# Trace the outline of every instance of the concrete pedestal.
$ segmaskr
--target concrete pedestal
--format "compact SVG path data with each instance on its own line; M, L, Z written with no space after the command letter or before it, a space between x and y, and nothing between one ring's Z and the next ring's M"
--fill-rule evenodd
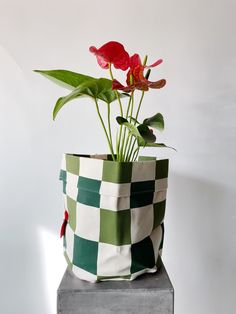
M163 266L154 274L146 274L139 277L133 281L114 281L94 283L90 283L81 280L74 276L72 272L67 269L63 277L57 292L57 314L106 314L110 313L129 314L174 314L174 290L164 266Z

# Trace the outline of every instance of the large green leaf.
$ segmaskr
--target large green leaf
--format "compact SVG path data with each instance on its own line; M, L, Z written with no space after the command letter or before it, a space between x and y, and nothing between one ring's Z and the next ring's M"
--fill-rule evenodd
M70 94L64 97L59 98L57 101L55 106L53 110L53 119L55 119L58 113L63 106L70 101L82 96L88 96L92 98L98 98L98 87L95 81L93 80L87 80L78 87L73 90Z
M147 143L152 143L156 141L156 137L153 133L148 127L147 125L141 124L137 127L137 128L142 137L145 141Z
M158 113L153 116L144 120L143 123L144 124L151 127L161 130L165 129L164 128L164 121L163 117L161 113Z
M116 100L117 98L117 91L116 93L113 89L112 91L112 81L108 79L104 78L99 78L101 79L97 79L96 82L98 88L98 92L97 97L98 99L102 100L107 103L110 103ZM121 96L121 94L118 95L121 97L125 97L126 96Z
M74 72L66 70L33 70L36 72L41 74L52 81L59 85L67 88L72 90L77 87L84 82L90 79L94 79L94 78L89 76Z
M109 104L117 99L117 95L120 97L125 97L128 95L118 93L117 91L112 90L112 81L108 79L104 78L99 78L99 79L78 73L65 70L34 70L37 72L48 78L61 86L72 89L72 92L66 96L59 98L57 101L53 111L53 119L55 119L58 113L63 106L70 101L79 97L86 96L101 100Z

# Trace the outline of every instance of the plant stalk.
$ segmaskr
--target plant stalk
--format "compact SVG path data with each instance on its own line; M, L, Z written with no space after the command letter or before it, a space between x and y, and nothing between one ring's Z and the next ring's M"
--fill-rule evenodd
M111 153L113 161L115 161L115 158L113 148L109 138L109 136L106 129L105 125L100 112L97 100L96 98L94 99L95 103L97 112L101 123L107 139L108 143Z

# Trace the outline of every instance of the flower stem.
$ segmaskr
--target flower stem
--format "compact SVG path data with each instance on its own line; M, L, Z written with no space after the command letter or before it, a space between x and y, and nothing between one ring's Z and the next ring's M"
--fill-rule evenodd
M127 145L129 136L129 132L128 134L128 138L126 138L127 136L127 130L128 129L124 128L123 136L122 137L121 150L120 154L121 152L121 161L123 161L125 156L125 151L126 153ZM126 112L126 114L125 118L127 119L129 114L131 102L133 101L133 91L130 96ZM125 145L125 141L126 139L126 143Z
M108 106L107 109L107 115L108 125L108 129L110 141L110 143L113 150L112 132L111 131L110 115L110 103L108 103L107 106Z
M130 159L132 155L135 144L137 140L136 138L133 139L132 137L129 143L129 146L126 158L126 161L130 161ZM133 144L132 142L133 140ZM131 145L132 143L132 147Z
M107 139L108 143L111 153L113 161L115 161L115 158L113 148L109 138L109 136L106 129L105 125L100 112L97 100L96 98L94 99L95 103L97 112L101 123Z
M120 148L121 143L121 139L123 127L122 125L120 128L118 139L118 142L116 146L117 150L116 152L117 156L117 161L120 161L120 157L121 159L122 157L120 153L120 152L121 146ZM120 109L120 114L123 118L123 110L122 105L119 94L116 89L115 92L117 99L119 103ZM109 63L109 71L111 79L114 80L114 79L111 67L111 63Z
M142 93L138 107L136 114L136 115L135 119L137 120L141 106L144 96L145 91L142 91ZM145 67L147 62L148 57L149 56L145 55L143 63L144 68ZM148 77L150 74L150 70L149 72L150 68L148 71L148 75L147 73ZM146 79L148 78L147 76ZM136 125L136 122L135 123Z
M141 148L138 147L134 150L131 160L133 163L136 159L139 153L139 149Z
M123 118L123 110L122 105L119 94L116 89L115 92L117 99L119 103L120 109L120 113ZM114 79L111 67L111 63L109 63L109 71L111 79L114 80Z
M139 113L144 96L145 92L146 91L142 91L142 93L139 103L135 118L137 121ZM136 125L136 120L135 123Z

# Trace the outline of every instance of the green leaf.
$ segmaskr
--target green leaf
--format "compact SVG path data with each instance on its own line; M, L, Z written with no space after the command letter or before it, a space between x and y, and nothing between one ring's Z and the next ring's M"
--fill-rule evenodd
M137 127L137 128L142 137L145 141L147 143L152 143L156 141L156 137L148 127L147 125L141 124Z
M132 120L130 121L132 121L136 124L140 124L140 122L137 122L139 121L131 116L128 117Z
M152 127L159 130L163 130L164 128L164 121L163 117L161 113L158 113L153 116L144 120L143 123L144 124L148 126Z
M63 87L65 87L72 90L77 87L84 82L90 79L94 79L94 78L89 76L70 71L64 70L35 70L33 71L39 73L52 81L57 84Z
M128 122L128 120L120 116L116 117L117 122L121 125L122 125L126 126L131 134L137 138L143 139L142 138L142 137L137 127L132 124Z
M170 146L165 145L164 143L147 143L146 146L149 147L156 147L169 148L174 150L177 151L176 149Z
M121 125L125 123L126 121L128 124L128 120L120 116L117 116L116 119L119 125L120 124Z
M112 90L112 81L108 79L104 78L99 78L101 79L96 79L96 83L98 88L98 93L97 98L104 101L105 102L109 104L117 99L117 94L116 92Z
M112 90L112 81L108 79L104 78L99 78L99 79L89 76L78 73L65 70L35 70L35 72L39 73L61 86L71 89L72 91L69 95L59 98L54 108L53 113L53 119L55 119L58 113L63 106L70 101L74 99L79 97L86 96L101 100L109 104L117 99L117 94L120 97L127 97L127 95L123 95L117 92Z
M98 87L95 81L93 80L88 80L75 89L68 95L64 97L59 98L53 110L53 119L54 121L56 117L61 108L67 103L79 97L84 96L88 96L94 98L98 98Z

